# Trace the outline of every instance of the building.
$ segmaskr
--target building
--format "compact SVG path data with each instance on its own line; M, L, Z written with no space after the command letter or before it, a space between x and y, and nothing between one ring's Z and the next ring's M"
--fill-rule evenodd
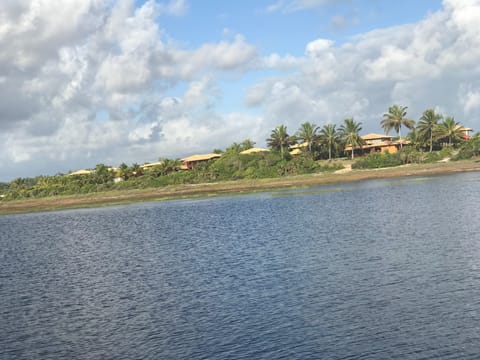
M254 147L240 152L241 155L245 155L257 153L267 152L271 151L269 149Z
M79 170L72 172L66 175L71 176L84 175L88 175L94 173L94 170L82 169L80 170Z
M146 163L140 166L141 169L144 170L148 170L156 166L159 166L163 164L163 161L159 161L159 162L150 163Z
M289 154L292 156L296 156L301 154L309 147L310 143L308 142L303 142L303 143L291 145L289 149Z
M410 144L410 142L406 140L393 140L394 136L382 134L371 133L360 137L364 140L364 144L360 147L354 147L354 153L358 155L364 155L372 153L394 153L398 152L400 148L404 145ZM345 152L352 152L352 146L348 144L345 148Z
M187 170L191 169L199 163L204 162L211 160L216 159L221 157L221 154L209 153L211 154L206 154L194 155L181 159L182 163L183 163L181 167L182 170Z
M473 129L461 126L457 126L458 130L461 131L463 139L465 140L469 140L471 137L470 132L474 131L473 130Z

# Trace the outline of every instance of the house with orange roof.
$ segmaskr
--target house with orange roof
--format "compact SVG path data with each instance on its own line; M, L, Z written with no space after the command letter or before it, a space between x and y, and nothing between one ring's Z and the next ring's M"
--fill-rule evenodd
M204 154L194 155L181 159L182 163L183 163L181 167L182 170L187 170L191 169L199 163L208 161L222 157L221 156L221 154L211 153L209 154Z
M398 152L400 148L404 145L411 144L408 140L401 139L397 140L393 140L394 136L383 134L371 133L360 137L364 140L364 144L360 147L355 147L354 152L359 154L382 153L380 154L389 153L394 153ZM350 144L345 147L345 152L352 152L352 147Z
M473 130L472 128L464 127L459 125L457 128L462 134L463 139L465 140L469 140L471 136L470 134Z

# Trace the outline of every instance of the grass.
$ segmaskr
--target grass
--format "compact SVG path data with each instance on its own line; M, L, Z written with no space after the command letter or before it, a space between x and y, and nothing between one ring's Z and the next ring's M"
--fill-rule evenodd
M229 194L238 194L279 189L307 187L319 185L359 181L373 179L414 176L423 176L471 171L480 171L480 159L476 159L448 162L408 165L389 168L362 170L341 171L336 173L329 172L269 179L227 181L215 183L195 184L168 186L160 188L113 191L82 195L53 197L10 201L0 200L0 215L33 212L106 206L148 201L161 201L165 200L217 196Z

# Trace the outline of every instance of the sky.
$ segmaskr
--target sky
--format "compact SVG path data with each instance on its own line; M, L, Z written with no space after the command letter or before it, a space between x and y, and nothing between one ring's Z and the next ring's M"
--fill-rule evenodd
M292 135L303 122L310 121L321 127L329 123L340 125L346 117L362 123L362 134L381 131L382 116L393 103L408 107L408 117L416 121L429 107L478 131L480 125L480 0L409 0L397 1L375 0L73 0L2 0L0 7L0 181L10 181L16 178L69 172L102 163L113 166L156 161L161 158L175 158L222 149L248 138L263 147L272 130L282 123Z

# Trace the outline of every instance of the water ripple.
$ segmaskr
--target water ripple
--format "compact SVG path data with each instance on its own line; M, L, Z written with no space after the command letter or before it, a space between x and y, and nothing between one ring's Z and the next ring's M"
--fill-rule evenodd
M477 358L480 351L480 278L479 271L480 249L479 174L472 173L423 179L381 180L312 189L210 199L178 201L61 212L0 217L0 359L8 359L421 359Z

